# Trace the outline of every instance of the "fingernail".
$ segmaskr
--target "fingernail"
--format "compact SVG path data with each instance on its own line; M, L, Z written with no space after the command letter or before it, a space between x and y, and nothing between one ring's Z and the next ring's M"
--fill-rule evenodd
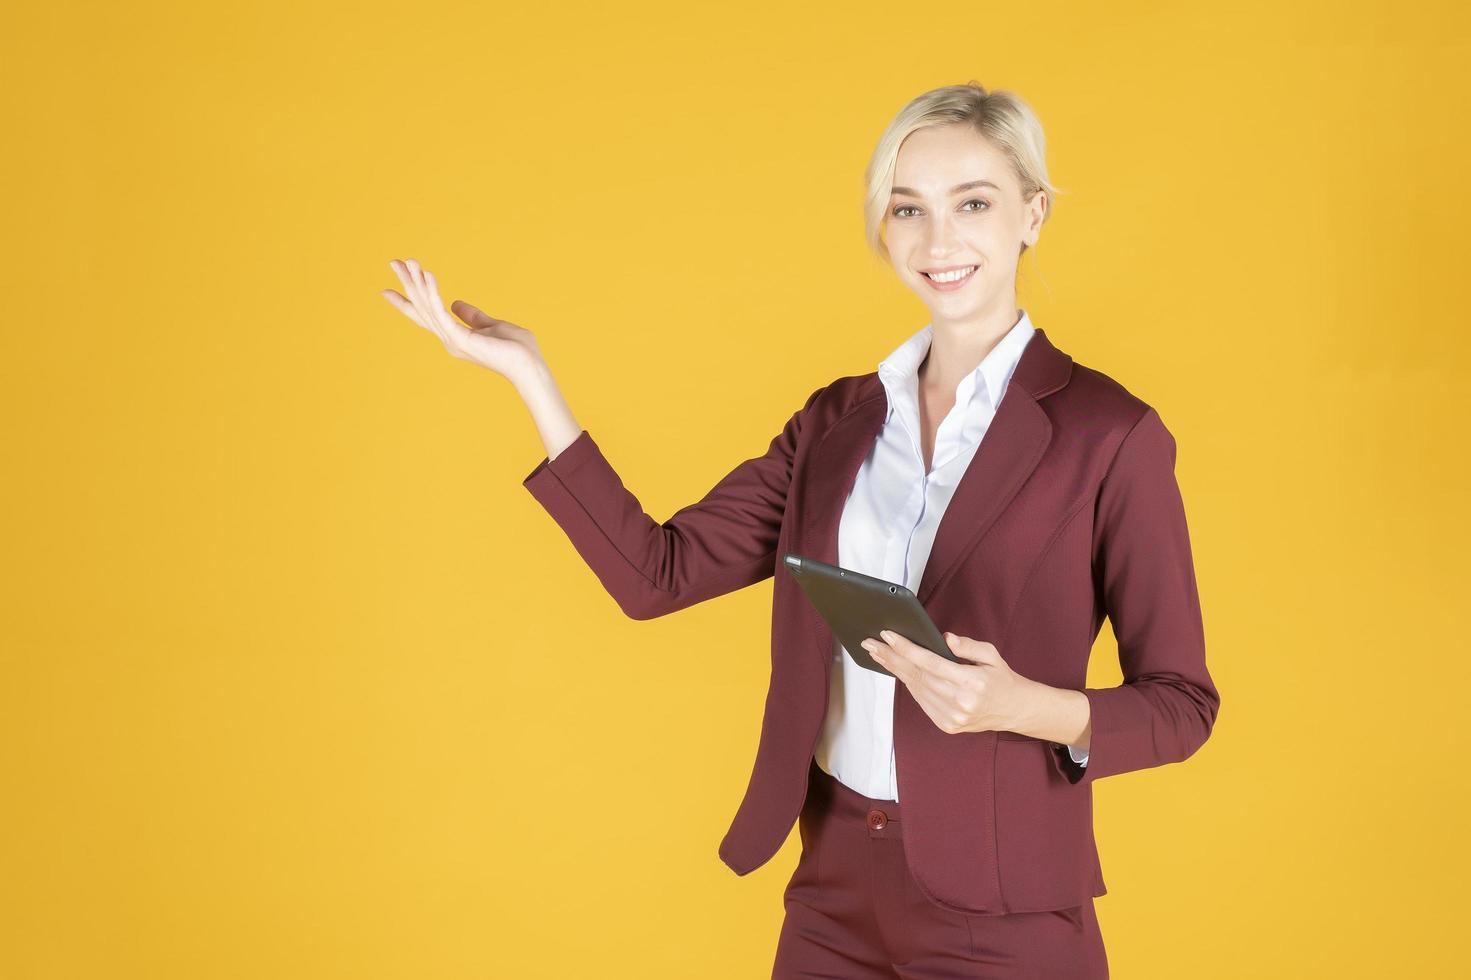
M882 630L881 635L885 641L892 642L895 636L890 630Z

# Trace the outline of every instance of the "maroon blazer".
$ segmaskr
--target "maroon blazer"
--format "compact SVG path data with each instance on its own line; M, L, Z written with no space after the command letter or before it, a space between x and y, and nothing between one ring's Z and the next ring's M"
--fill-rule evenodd
M993 643L1014 671L1045 684L1084 691L1092 707L1089 762L1080 768L1061 745L1006 730L946 734L930 720L902 682L894 685L894 738L907 861L920 888L937 904L964 913L991 914L1070 907L1106 893L1092 826L1092 780L1184 760L1207 741L1220 701L1206 665L1202 620L1183 504L1174 474L1175 442L1156 411L1106 375L1075 363L1038 328L1024 350L996 414L943 516L917 594L938 628ZM790 551L836 564L840 510L883 424L888 402L876 372L840 378L812 393L763 454L740 463L702 498L659 523L646 513L585 429L554 461L545 459L523 480L622 610L635 620L659 617L774 576L770 683L757 755L744 797L718 852L739 876L764 865L784 844L802 808L812 758L826 710L833 635L780 559ZM1085 688L1088 656L1106 614L1116 635L1124 683L1116 687Z

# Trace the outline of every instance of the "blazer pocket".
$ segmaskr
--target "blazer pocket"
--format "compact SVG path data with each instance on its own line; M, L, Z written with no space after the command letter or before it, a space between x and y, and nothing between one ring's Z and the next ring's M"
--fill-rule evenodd
M1079 793L1054 767L1048 741L1024 736L998 740L994 774L995 830L1002 896L1008 910L1019 911L1058 909L1077 906L1103 893L1092 824L1091 794Z

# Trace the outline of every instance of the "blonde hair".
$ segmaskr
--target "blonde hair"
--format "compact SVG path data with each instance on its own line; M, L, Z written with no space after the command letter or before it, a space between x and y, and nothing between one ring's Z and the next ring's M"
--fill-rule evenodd
M963 85L944 86L921 94L901 109L882 134L866 170L865 233L870 249L887 264L889 255L881 234L887 217L897 157L903 141L916 130L933 125L969 123L1010 161L1024 200L1030 199L1038 190L1046 190L1043 220L1044 226L1052 210L1052 202L1058 191L1048 180L1045 156L1045 139L1041 122L1028 104L1013 92L1002 90L987 92L975 79ZM1020 248L1023 255L1028 247L1024 242Z

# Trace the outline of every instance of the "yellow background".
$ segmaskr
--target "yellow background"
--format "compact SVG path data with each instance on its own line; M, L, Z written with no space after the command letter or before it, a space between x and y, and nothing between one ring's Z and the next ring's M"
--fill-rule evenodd
M767 977L798 838L760 871L737 879L715 854L750 774L768 671L770 582L650 623L626 620L520 482L545 453L527 412L504 379L454 358L382 299L392 257L419 258L446 292L534 330L573 408L653 516L663 519L765 445L813 387L866 370L927 320L923 306L863 250L860 175L882 127L914 94L970 79L1023 94L1045 123L1057 210L1022 267L1019 301L1060 347L1155 405L1175 435L1221 712L1212 740L1189 762L1105 779L1094 791L1107 894L1097 906L1117 978L1448 976L1464 965L1467 650L1466 121L1471 22L1458 4L1042 4L909 8L885 4L295 4L47 3L13 8L3 44L5 235L3 604L0 608L0 975L9 978ZM1117 683L1116 651L1105 628L1088 679Z

